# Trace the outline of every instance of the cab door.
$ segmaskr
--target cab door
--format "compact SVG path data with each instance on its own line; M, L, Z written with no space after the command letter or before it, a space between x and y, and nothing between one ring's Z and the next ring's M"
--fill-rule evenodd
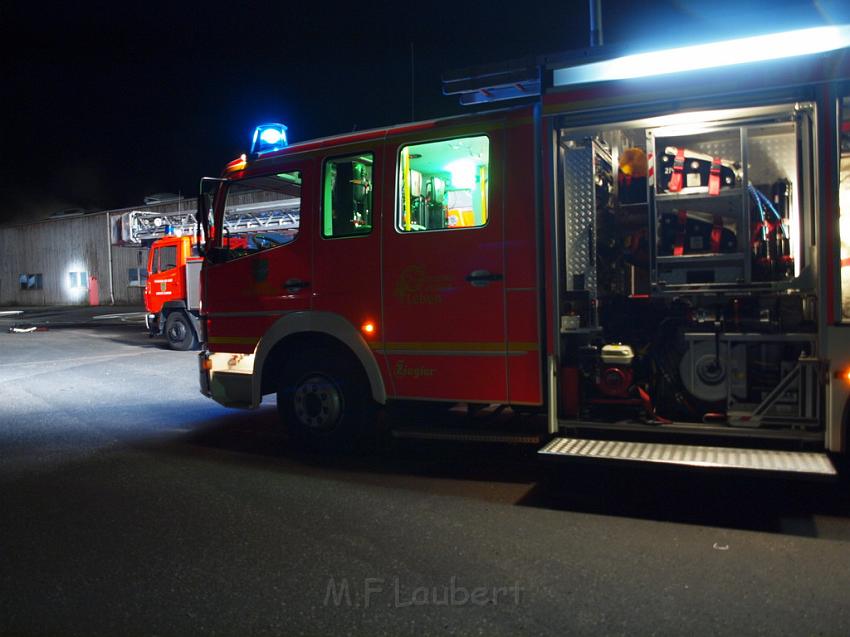
M349 147L343 152L331 152L322 160L320 182L321 199L318 232L314 245L314 273L315 283L314 310L334 313L345 317L373 347L380 337L380 331L375 332L374 327L379 321L381 310L380 240L381 198L383 187L383 149L375 146L365 146L359 149ZM372 325L372 332L363 331L364 325Z
M286 313L312 309L312 276L313 226L315 199L311 184L315 184L311 161L283 163L265 174L251 176L229 183L219 198L215 228L222 228L215 240L215 258L208 257L204 269L204 292L203 311L207 318L207 343L210 350L250 354L269 326Z
M476 402L507 402L505 300L501 174L496 170L503 145L503 132L492 130L471 135L390 146L387 173L395 172L395 189L385 197L383 289L383 345L396 397Z
M179 239L160 239L154 245L149 257L149 276L146 284L147 310L152 313L159 313L164 303L169 301L182 299L183 285L180 279L179 260Z

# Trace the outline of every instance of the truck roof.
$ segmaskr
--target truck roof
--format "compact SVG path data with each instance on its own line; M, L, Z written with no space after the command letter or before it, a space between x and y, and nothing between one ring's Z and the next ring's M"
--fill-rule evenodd
M509 113L524 110L528 105L505 107L408 123L328 136L294 143L279 150L265 153L260 158L249 158L245 154L225 166L224 174L229 174L242 169L248 165L256 165L266 161L326 148L337 148L366 141L378 140L396 137L402 137L408 134L431 129L446 128L499 118Z

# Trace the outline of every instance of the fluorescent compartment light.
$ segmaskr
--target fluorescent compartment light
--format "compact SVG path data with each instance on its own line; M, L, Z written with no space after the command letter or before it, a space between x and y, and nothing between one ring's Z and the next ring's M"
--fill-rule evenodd
M812 28L669 49L645 53L635 54L570 68L556 69L553 74L553 85L559 86L645 77L800 56L826 52L850 46L850 25L838 25Z

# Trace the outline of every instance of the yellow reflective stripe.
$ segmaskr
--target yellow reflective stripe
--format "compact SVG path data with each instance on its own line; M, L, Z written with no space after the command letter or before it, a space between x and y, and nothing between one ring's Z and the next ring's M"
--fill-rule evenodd
M501 342L392 342L388 343L374 342L369 342L370 348L374 350L397 351L436 351L459 352L482 351L494 352L505 351L505 343ZM259 341L261 337L223 336L213 336L208 338L208 342L212 344L244 344L253 345ZM506 352L529 352L538 350L538 344L534 342L508 342Z
M386 343L370 342L370 347L375 350L384 350L389 352L401 350L406 351L489 351L493 352L504 351L506 346L504 342L390 342ZM508 342L506 351L515 352L538 351L538 344L534 342Z
M508 351L514 352L515 351L538 351L539 347L537 342L508 342Z
M212 344L238 344L255 345L260 339L260 337L220 336L213 336L208 338L208 342Z
M504 342L395 342L395 343L385 343L385 349L390 350L416 350L431 351L435 350L444 351L467 351L471 350L486 351L499 351L505 347Z

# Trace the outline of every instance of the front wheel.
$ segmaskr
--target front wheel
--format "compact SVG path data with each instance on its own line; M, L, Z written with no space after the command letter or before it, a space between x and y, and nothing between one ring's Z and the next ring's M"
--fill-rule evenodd
M165 332L170 348L179 351L186 351L197 347L197 339L195 333L187 316L182 311L177 311L169 314L165 326Z
M372 399L365 376L357 364L338 352L321 349L311 349L298 353L285 368L277 392L277 403L279 415L289 430L290 437L294 442L319 450L347 451L352 448L357 438L363 431L371 413Z

